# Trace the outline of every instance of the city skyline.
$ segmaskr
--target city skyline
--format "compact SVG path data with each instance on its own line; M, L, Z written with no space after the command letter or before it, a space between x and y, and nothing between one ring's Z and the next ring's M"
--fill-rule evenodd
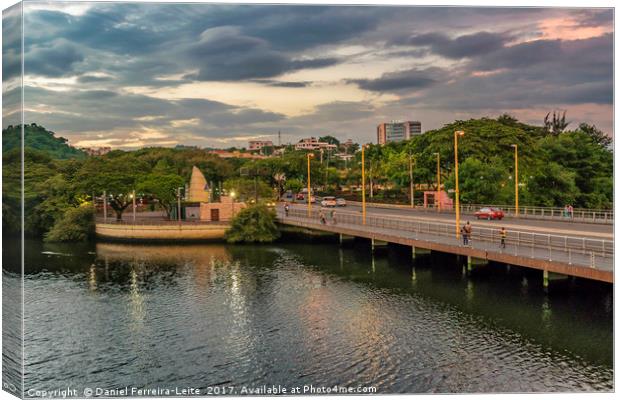
M331 135L360 142L376 142L376 125L393 120L421 120L425 132L456 120L510 114L525 122L540 125L547 112L564 109L573 129L579 121L594 124L611 136L613 131L613 9L323 6L290 6L115 3L24 3L25 123L35 122L69 139L73 146L127 148L183 144L210 147L246 146L249 140L273 140L281 130L283 143L295 143L303 137ZM20 66L4 62L3 71L5 98L17 95ZM5 41L20 39L9 23L4 26Z

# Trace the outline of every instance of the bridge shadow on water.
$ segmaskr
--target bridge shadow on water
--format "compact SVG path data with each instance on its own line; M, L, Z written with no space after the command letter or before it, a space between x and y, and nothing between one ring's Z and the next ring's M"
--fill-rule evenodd
M340 244L338 235L305 236L301 233L286 234L281 243L311 265L319 265L322 272L338 275L358 283L413 296L420 296L432 302L439 302L480 319L482 323L513 331L526 338L559 351L564 351L596 363L611 366L613 362L613 284L571 277L565 278L557 276L550 278L548 287L543 287L543 271L493 262L474 264L468 270L467 257L444 253L419 250L413 256L411 247L394 244L375 244L374 251L370 240L357 238L346 239ZM303 245L299 244L299 238L303 237Z

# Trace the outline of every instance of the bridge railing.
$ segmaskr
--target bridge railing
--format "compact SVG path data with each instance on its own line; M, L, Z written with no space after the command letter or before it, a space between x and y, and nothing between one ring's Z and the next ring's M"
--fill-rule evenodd
M470 238L473 246L481 249L508 253L519 256L559 261L591 267L611 268L613 264L613 241L609 240L511 230L507 230L506 241L506 249L499 249L500 239L500 229L474 226ZM435 222L410 220L402 218L368 215L364 226L361 214L337 210L336 215L336 225L349 225L359 229L379 229L397 233L408 233L413 239L428 240L436 240L440 237L442 243L460 246L461 242L456 239L456 229L454 224ZM320 225L319 218L320 210L312 209L312 216L308 218L306 210L290 209L288 218L307 222L313 225ZM282 210L278 210L279 218L286 220ZM326 218L328 224L335 225L330 218Z
M571 215L566 214L564 208L548 207L519 206L519 217L525 219L539 219L564 221L606 224L613 224L614 218L614 210L592 209L574 209ZM492 207L501 209L508 216L515 216L516 207L509 205L460 204L460 209L462 214L472 214L484 207ZM367 202L367 206L376 208L395 209L412 209L409 205ZM432 204L427 207L415 206L416 211L438 212ZM445 208L440 210L443 213L454 213L454 209L450 208ZM357 205L361 205L361 202L353 201L349 201L349 204Z

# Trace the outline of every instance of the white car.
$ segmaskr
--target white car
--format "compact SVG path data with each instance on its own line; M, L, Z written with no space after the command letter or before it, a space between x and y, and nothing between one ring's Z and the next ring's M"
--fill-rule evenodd
M336 198L332 196L327 196L322 198L321 205L323 207L336 207L337 203Z
M341 207L347 206L346 205L346 200L343 198L336 198L336 206Z

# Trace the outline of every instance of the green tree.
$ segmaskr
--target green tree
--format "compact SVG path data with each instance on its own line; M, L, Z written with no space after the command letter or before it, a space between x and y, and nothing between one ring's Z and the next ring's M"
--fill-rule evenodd
M500 167L493 163L484 163L475 158L471 157L459 164L459 180L460 200L462 203L481 204L504 204L506 201L506 194L509 190L506 186L507 177L505 171ZM445 184L445 187L450 190L455 188L455 177L452 173Z
M151 173L140 180L135 189L141 194L147 194L157 199L159 204L165 211L169 219L173 209L176 207L177 199L177 189L183 186L185 182L183 178L175 174L169 174Z
M272 188L267 183L261 179L256 178L256 179L244 177L239 177L237 178L232 178L225 181L223 185L225 190L229 193L235 192L237 198L242 201L246 201L253 199L273 198L274 193Z
M85 241L92 237L95 231L94 215L93 206L88 204L78 207L68 208L62 217L57 221L49 232L45 234L45 240L52 242L66 242Z
M227 231L225 236L227 241L231 243L248 242L257 242L262 243L271 242L281 236L275 222L276 215L274 211L263 205L257 204L246 208L240 211L233 219L230 227Z

